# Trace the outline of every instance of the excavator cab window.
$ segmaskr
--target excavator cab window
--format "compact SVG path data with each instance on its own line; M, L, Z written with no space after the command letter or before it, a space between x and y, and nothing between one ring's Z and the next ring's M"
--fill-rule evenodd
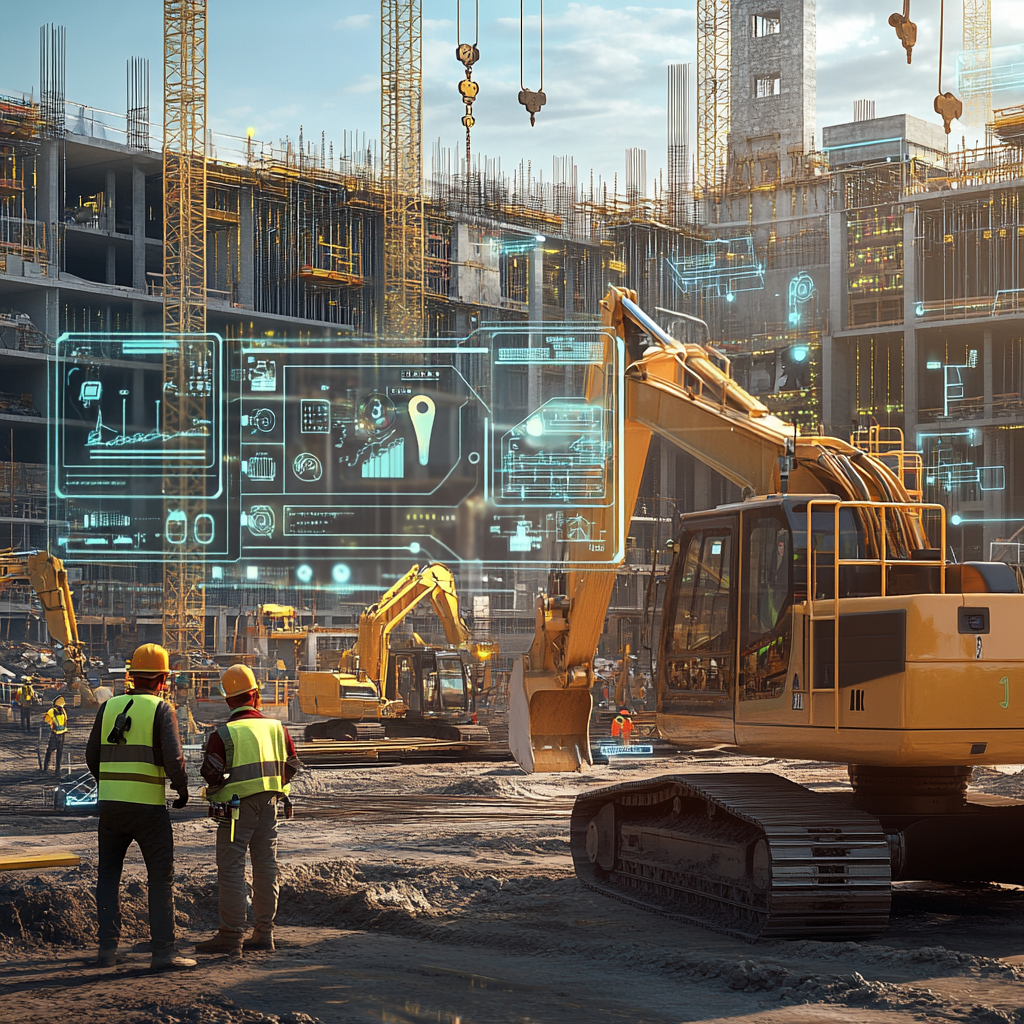
M437 657L438 676L440 687L440 698L442 710L468 710L469 696L462 661L458 656Z
M790 657L792 621L792 538L790 528L781 514L762 514L747 523L744 569L745 583L741 595L742 640L740 701L776 697L784 689Z
M833 510L828 507L816 506L812 515L811 550L811 565L816 599L829 599L835 596L836 543L838 539L839 557L845 559L863 558L865 549L864 526L852 509L840 509L839 532L837 539ZM796 601L806 600L808 588L807 525L807 504L791 506L789 511L794 551L793 565L794 595ZM864 578L878 574L875 566L843 566L840 578L840 596L872 596L880 592L877 579Z
M720 696L725 696L731 679L735 644L733 639L731 581L733 573L733 534L730 529L717 526L684 534L676 561L665 611L672 624L671 633L666 637L662 660L665 684L669 690Z

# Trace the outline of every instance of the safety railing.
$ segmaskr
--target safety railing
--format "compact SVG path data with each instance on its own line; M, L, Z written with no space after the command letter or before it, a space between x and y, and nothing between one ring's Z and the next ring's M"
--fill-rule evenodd
M868 501L837 501L830 499L812 499L807 502L806 546L808 571L808 669L807 673L811 723L814 724L814 692L830 688L818 685L816 651L816 622L833 622L832 647L833 728L838 731L840 727L840 656L841 650L840 603L843 598L843 568L877 567L877 593L858 593L846 597L887 597L890 567L909 565L922 569L936 568L938 578L938 593L945 593L945 561L941 554L946 550L946 508L939 504L907 503L887 503ZM925 513L936 512L940 535L937 549L938 557L889 558L888 541L890 522L896 528L898 516L917 523L925 536ZM859 516L862 525L873 529L878 551L877 557L861 557L862 532L854 531L858 541L858 557L841 557L843 535L850 536L850 530L843 531L843 515L846 511ZM831 550L815 541L824 538L820 516L815 523L815 514L818 510L831 512ZM823 563L832 576L832 597L819 598L819 566ZM861 573L856 581L863 587L864 579ZM831 556L826 559L819 558L819 552Z
M851 444L860 450L872 455L888 467L900 480L912 501L919 502L923 495L924 474L923 459L920 452L906 450L904 433L901 428L875 425L851 431Z

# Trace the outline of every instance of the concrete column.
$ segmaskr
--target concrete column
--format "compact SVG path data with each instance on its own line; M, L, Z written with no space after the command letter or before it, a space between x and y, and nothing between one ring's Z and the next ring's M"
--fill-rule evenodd
M63 197L61 193L61 177L62 149L57 140L44 140L40 146L40 154L36 216L45 232L48 263L54 268L59 268L60 263L59 244L59 225L62 221L60 214L63 207ZM50 272L56 277L56 270Z
M544 320L543 299L543 273L544 257L542 243L538 241L531 251L528 282L528 316L532 323L540 323ZM532 364L528 367L528 403L531 410L536 409L540 403L540 375L542 371L540 365Z
M44 322L41 326L48 338L56 339L61 332L60 327L60 301L59 288L47 288L44 292L45 297Z
M145 173L136 163L132 169L132 233L133 237L132 254L132 289L145 292L146 288L145 267L146 267L145 250Z
M239 265L238 272L239 292L238 301L247 308L254 308L254 231L253 198L251 189L241 189L239 199L240 224L239 229Z
M847 240L845 226L846 218L842 211L832 211L828 217L829 257L829 320L826 332L830 335L847 327L845 311L847 294L845 273L846 267Z
M983 394L984 410L983 415L985 420L990 420L994 417L993 370L993 339L991 330L984 330L983 335L982 360L983 370Z
M903 237L904 289L904 378L903 382L904 428L906 445L910 450L915 450L918 421L918 355L916 339L915 307L918 300L916 253L916 207L910 204L904 214Z

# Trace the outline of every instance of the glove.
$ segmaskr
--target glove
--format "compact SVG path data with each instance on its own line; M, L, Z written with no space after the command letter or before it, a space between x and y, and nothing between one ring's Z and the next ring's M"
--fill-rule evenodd
M179 809L183 808L188 804L189 794L187 790L178 791L178 798L172 802L172 807L175 809Z

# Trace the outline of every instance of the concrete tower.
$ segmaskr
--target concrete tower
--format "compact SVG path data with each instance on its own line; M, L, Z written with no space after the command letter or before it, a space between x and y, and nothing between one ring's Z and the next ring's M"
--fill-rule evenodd
M733 0L731 7L731 118L729 142L731 179L753 183L792 176L802 156L813 150L816 107L816 0Z

